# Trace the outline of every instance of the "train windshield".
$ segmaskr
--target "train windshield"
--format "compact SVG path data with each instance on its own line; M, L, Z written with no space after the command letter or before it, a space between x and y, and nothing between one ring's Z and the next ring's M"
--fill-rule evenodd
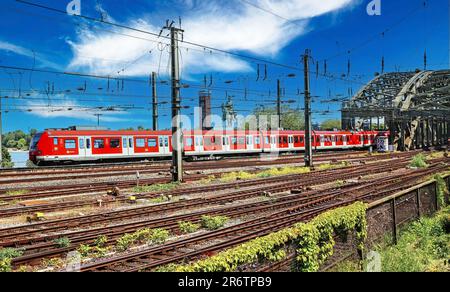
M37 150L37 145L42 135L42 133L37 133L39 134L34 135L31 141L30 146L30 150Z

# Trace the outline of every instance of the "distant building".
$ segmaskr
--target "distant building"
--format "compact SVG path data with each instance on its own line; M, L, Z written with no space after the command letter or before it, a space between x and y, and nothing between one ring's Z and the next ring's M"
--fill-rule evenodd
M200 125L201 129L206 130L211 130L213 129L211 121L211 92L207 90L203 90L199 92L199 107L201 108L200 121Z

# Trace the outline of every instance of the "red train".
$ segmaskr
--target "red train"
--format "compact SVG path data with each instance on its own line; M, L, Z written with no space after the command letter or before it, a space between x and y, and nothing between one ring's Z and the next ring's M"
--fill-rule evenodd
M46 130L34 136L30 147L29 156L30 160L38 165L50 163L103 161L112 160L157 159L170 157L172 152L172 142L171 131L118 131L79 129L74 127L69 129L55 130ZM185 158L195 159L194 158L214 156L219 157L237 155L254 155L264 153L283 152L299 152L305 150L305 133L301 131L279 131L275 132L265 131L183 131L183 137L184 147L183 151ZM317 150L331 150L361 148L376 145L376 138L381 132L331 132L315 131L313 135L313 147Z

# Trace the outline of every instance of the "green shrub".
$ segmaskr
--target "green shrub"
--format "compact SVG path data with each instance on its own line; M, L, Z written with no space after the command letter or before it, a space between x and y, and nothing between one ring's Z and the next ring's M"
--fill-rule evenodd
M71 242L69 238L65 237L61 238L59 238L54 240L54 242L57 246L59 248L67 248L71 246Z
M169 231L162 229L155 229L151 231L151 234L149 238L149 243L154 244L164 244L167 240L169 237Z
M416 168L424 168L428 167L428 164L426 162L426 158L423 154L419 154L415 156L414 156L410 164L411 167Z
M116 249L120 252L126 251L127 250L135 243L136 239L135 235L133 234L125 234L117 240L116 245Z
M229 219L228 217L224 216L214 216L216 217L208 216L202 216L201 221L201 226L206 229L211 231L216 230L223 227L227 222Z
M6 259L0 259L0 273L10 272L12 271L12 267L11 262L12 264L12 259L8 258L4 258Z
M178 223L180 231L185 234L193 233L198 231L199 230L201 226L199 224L195 224L191 222L180 222Z
M0 249L0 272L11 272L12 268L11 264L13 259L19 257L23 255L23 251L19 249L9 248L3 248L5 249Z
M94 244L98 247L105 247L108 241L108 237L104 235L100 235L102 236L97 237L95 241L94 240Z
M445 196L450 191L448 191L446 182L441 175L437 175L433 178L436 180L437 184L437 197L439 205L439 206L443 208L446 207L446 203Z
M77 250L83 258L84 257L88 257L92 250L92 248L90 246L82 244L82 245L79 246Z
M377 247L378 252L382 255L382 270L386 272L423 272L435 269L440 266L435 263L450 259L450 234L448 234L445 225L448 218L449 207L442 212L432 218L422 218L418 221L407 226L400 234L397 245L393 246L388 242L381 246Z
M278 261L286 257L286 253L284 247L291 244L295 244L297 251L296 266L296 270L307 272L318 271L321 265L327 258L333 254L333 248L334 242L327 242L337 230L356 231L356 237L359 249L364 243L367 232L366 213L367 205L360 203L356 203L350 206L334 210L327 212L306 224L302 223L297 224L293 227L284 229L266 236L258 238L231 249L222 252L215 256L193 263L185 265L169 265L158 269L158 271L195 272L235 272L239 266L251 264L263 261Z

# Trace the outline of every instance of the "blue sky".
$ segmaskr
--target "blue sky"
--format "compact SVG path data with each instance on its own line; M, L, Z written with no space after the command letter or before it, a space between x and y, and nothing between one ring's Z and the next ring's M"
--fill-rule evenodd
M447 0L428 0L425 7L422 0L382 0L382 16L369 16L366 12L367 0L331 0L327 1L307 0L241 0L221 1L179 0L169 1L81 0L82 15L98 18L102 16L109 21L157 33L167 20L182 18L182 25L185 30L185 40L278 63L301 68L300 56L307 48L311 49L314 60L318 60L323 74L323 60L327 60L328 78L311 76L314 118L316 122L340 116L338 104L322 103L329 98L344 97L356 92L381 69L381 57L385 57L386 71L408 71L423 67L423 57L426 49L429 69L443 69L449 66L449 5ZM0 96L7 97L2 99L4 131L53 128L61 128L73 125L94 125L98 122L95 114L101 114L101 125L114 129L139 126L151 128L151 89L147 80L152 71L158 72L158 91L160 98L160 128L168 128L170 123L169 95L171 89L163 82L168 80L168 57L167 40L129 30L94 23L9 0L3 0L0 15L0 65L100 75L127 79L123 83L105 79L87 78L0 68ZM246 115L259 106L274 107L277 78L281 79L286 93L284 101L294 100L293 108L303 108L303 97L296 94L303 91L302 71L267 64L267 79L263 80L265 67L263 62L240 58L183 44L181 48L182 78L191 87L182 90L184 114L190 115L198 103L197 97L205 75L212 76L212 94L214 113L222 116L220 106L226 99L227 94L233 96L234 105L239 114ZM63 10L70 1L30 0L32 2ZM348 74L347 64L349 60L351 64L350 76L341 77ZM260 64L260 80L256 82L258 64ZM290 73L296 73L296 78L286 78ZM252 3L264 9L259 9L245 2Z

